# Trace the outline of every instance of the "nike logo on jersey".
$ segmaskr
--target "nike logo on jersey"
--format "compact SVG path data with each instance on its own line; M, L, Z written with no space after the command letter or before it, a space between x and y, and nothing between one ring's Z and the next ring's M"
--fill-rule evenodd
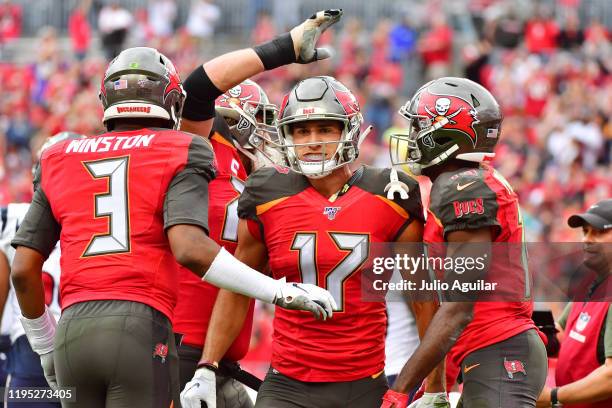
M476 183L476 181L472 181L463 185L458 184L457 187L457 191L461 191L475 183Z
M464 370L464 374L466 374L471 370L481 365L479 364L481 363L477 363L469 366L465 366Z

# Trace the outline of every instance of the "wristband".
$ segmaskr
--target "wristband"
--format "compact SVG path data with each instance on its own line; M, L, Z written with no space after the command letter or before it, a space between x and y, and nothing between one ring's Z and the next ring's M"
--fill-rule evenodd
M44 313L40 316L34 319L29 319L23 316L20 317L21 322L28 340L33 351L40 355L49 353L54 350L54 342L57 323L55 318L46 306Z
M554 407L552 408L562 406L559 404L558 397L558 387L556 387L551 390L551 396L550 394L551 402L551 406Z
M216 373L218 372L219 366L218 362L214 361L206 360L200 360L197 365L197 369L204 368L208 369L213 372Z
M278 67L296 62L296 58L293 40L292 39L290 33L285 33L268 42L253 47L253 49L262 62L266 70L270 70Z

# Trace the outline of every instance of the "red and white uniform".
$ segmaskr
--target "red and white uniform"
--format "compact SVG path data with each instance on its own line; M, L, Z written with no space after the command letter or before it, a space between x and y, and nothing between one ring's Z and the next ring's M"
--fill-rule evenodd
M228 127L224 127L217 121L222 120L217 116L209 139L214 151L217 163L217 174L215 179L209 183L209 200L208 205L209 227L209 236L228 251L233 254L237 246L238 206L238 198L243 190L247 175L237 151L232 142ZM199 348L203 347L211 315L219 289L211 284L202 281L190 271L184 268L180 268L179 279L179 296L173 326L175 331L184 335L183 344ZM242 330L226 354L226 358L237 361L244 357L248 351L253 318L253 302L251 302L250 310Z
M453 384L461 362L471 352L505 340L530 329L536 329L531 317L533 304L530 298L530 279L526 269L525 260L522 256L523 228L517 196L503 177L487 164L477 169L465 169L444 173L437 178L432 187L427 220L424 233L424 241L429 244L442 243L446 241L445 235L453 231L491 227L498 231L494 243L510 243L505 247L496 247L509 257L508 262L492 262L492 268L504 268L494 272L495 276L507 280L499 283L500 288L511 286L507 282L525 292L515 293L517 301L501 301L475 302L473 320L468 324L447 356L448 366L447 375Z
M185 169L191 169L209 180L214 177L214 157L209 146L192 135L177 131L161 129L141 129L136 131L112 132L89 138L58 143L45 151L41 159L41 188L48 199L54 218L61 227L61 277L60 296L63 309L79 302L99 300L125 300L143 303L165 314L171 320L173 316L178 292L178 267L165 236L164 215L167 191L174 178Z
M275 313L272 357L271 366L286 376L305 382L336 382L351 381L373 375L384 369L386 317L384 300L373 302L363 300L362 277L372 243L392 242L414 218L422 219L422 207L416 181L405 175L401 175L405 183L410 186L410 199L390 201L382 191L389 180L389 170L381 170L365 167L347 191L332 203L310 185L305 177L291 171L283 173L273 168L261 168L250 176L239 203L239 216L248 220L251 233L265 243L271 272L275 280L285 277L288 281L316 284L330 291L340 308L329 321L317 321L308 313L277 308Z

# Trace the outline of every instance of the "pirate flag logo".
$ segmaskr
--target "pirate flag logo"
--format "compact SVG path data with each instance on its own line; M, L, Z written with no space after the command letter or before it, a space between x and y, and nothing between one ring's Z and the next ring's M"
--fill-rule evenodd
M423 116L430 117L433 123L438 122L446 118L449 121L441 128L457 130L467 135L476 147L477 135L473 125L479 123L475 109L470 103L463 99L452 95L435 95L425 91L419 96L418 109L418 114Z

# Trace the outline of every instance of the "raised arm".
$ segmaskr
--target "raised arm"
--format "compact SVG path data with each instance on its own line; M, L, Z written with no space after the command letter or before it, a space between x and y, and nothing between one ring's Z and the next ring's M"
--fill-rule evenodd
M221 55L207 62L193 71L184 82L184 86L187 96L183 110L182 129L200 135L208 135L212 126L212 119L214 115L214 102L217 97L229 89L247 79L259 73L292 63L298 63L305 64L330 57L328 50L315 48L320 35L330 26L338 21L342 15L342 10L331 9L318 12L293 29L288 33L283 34L268 42L251 48L238 50Z

